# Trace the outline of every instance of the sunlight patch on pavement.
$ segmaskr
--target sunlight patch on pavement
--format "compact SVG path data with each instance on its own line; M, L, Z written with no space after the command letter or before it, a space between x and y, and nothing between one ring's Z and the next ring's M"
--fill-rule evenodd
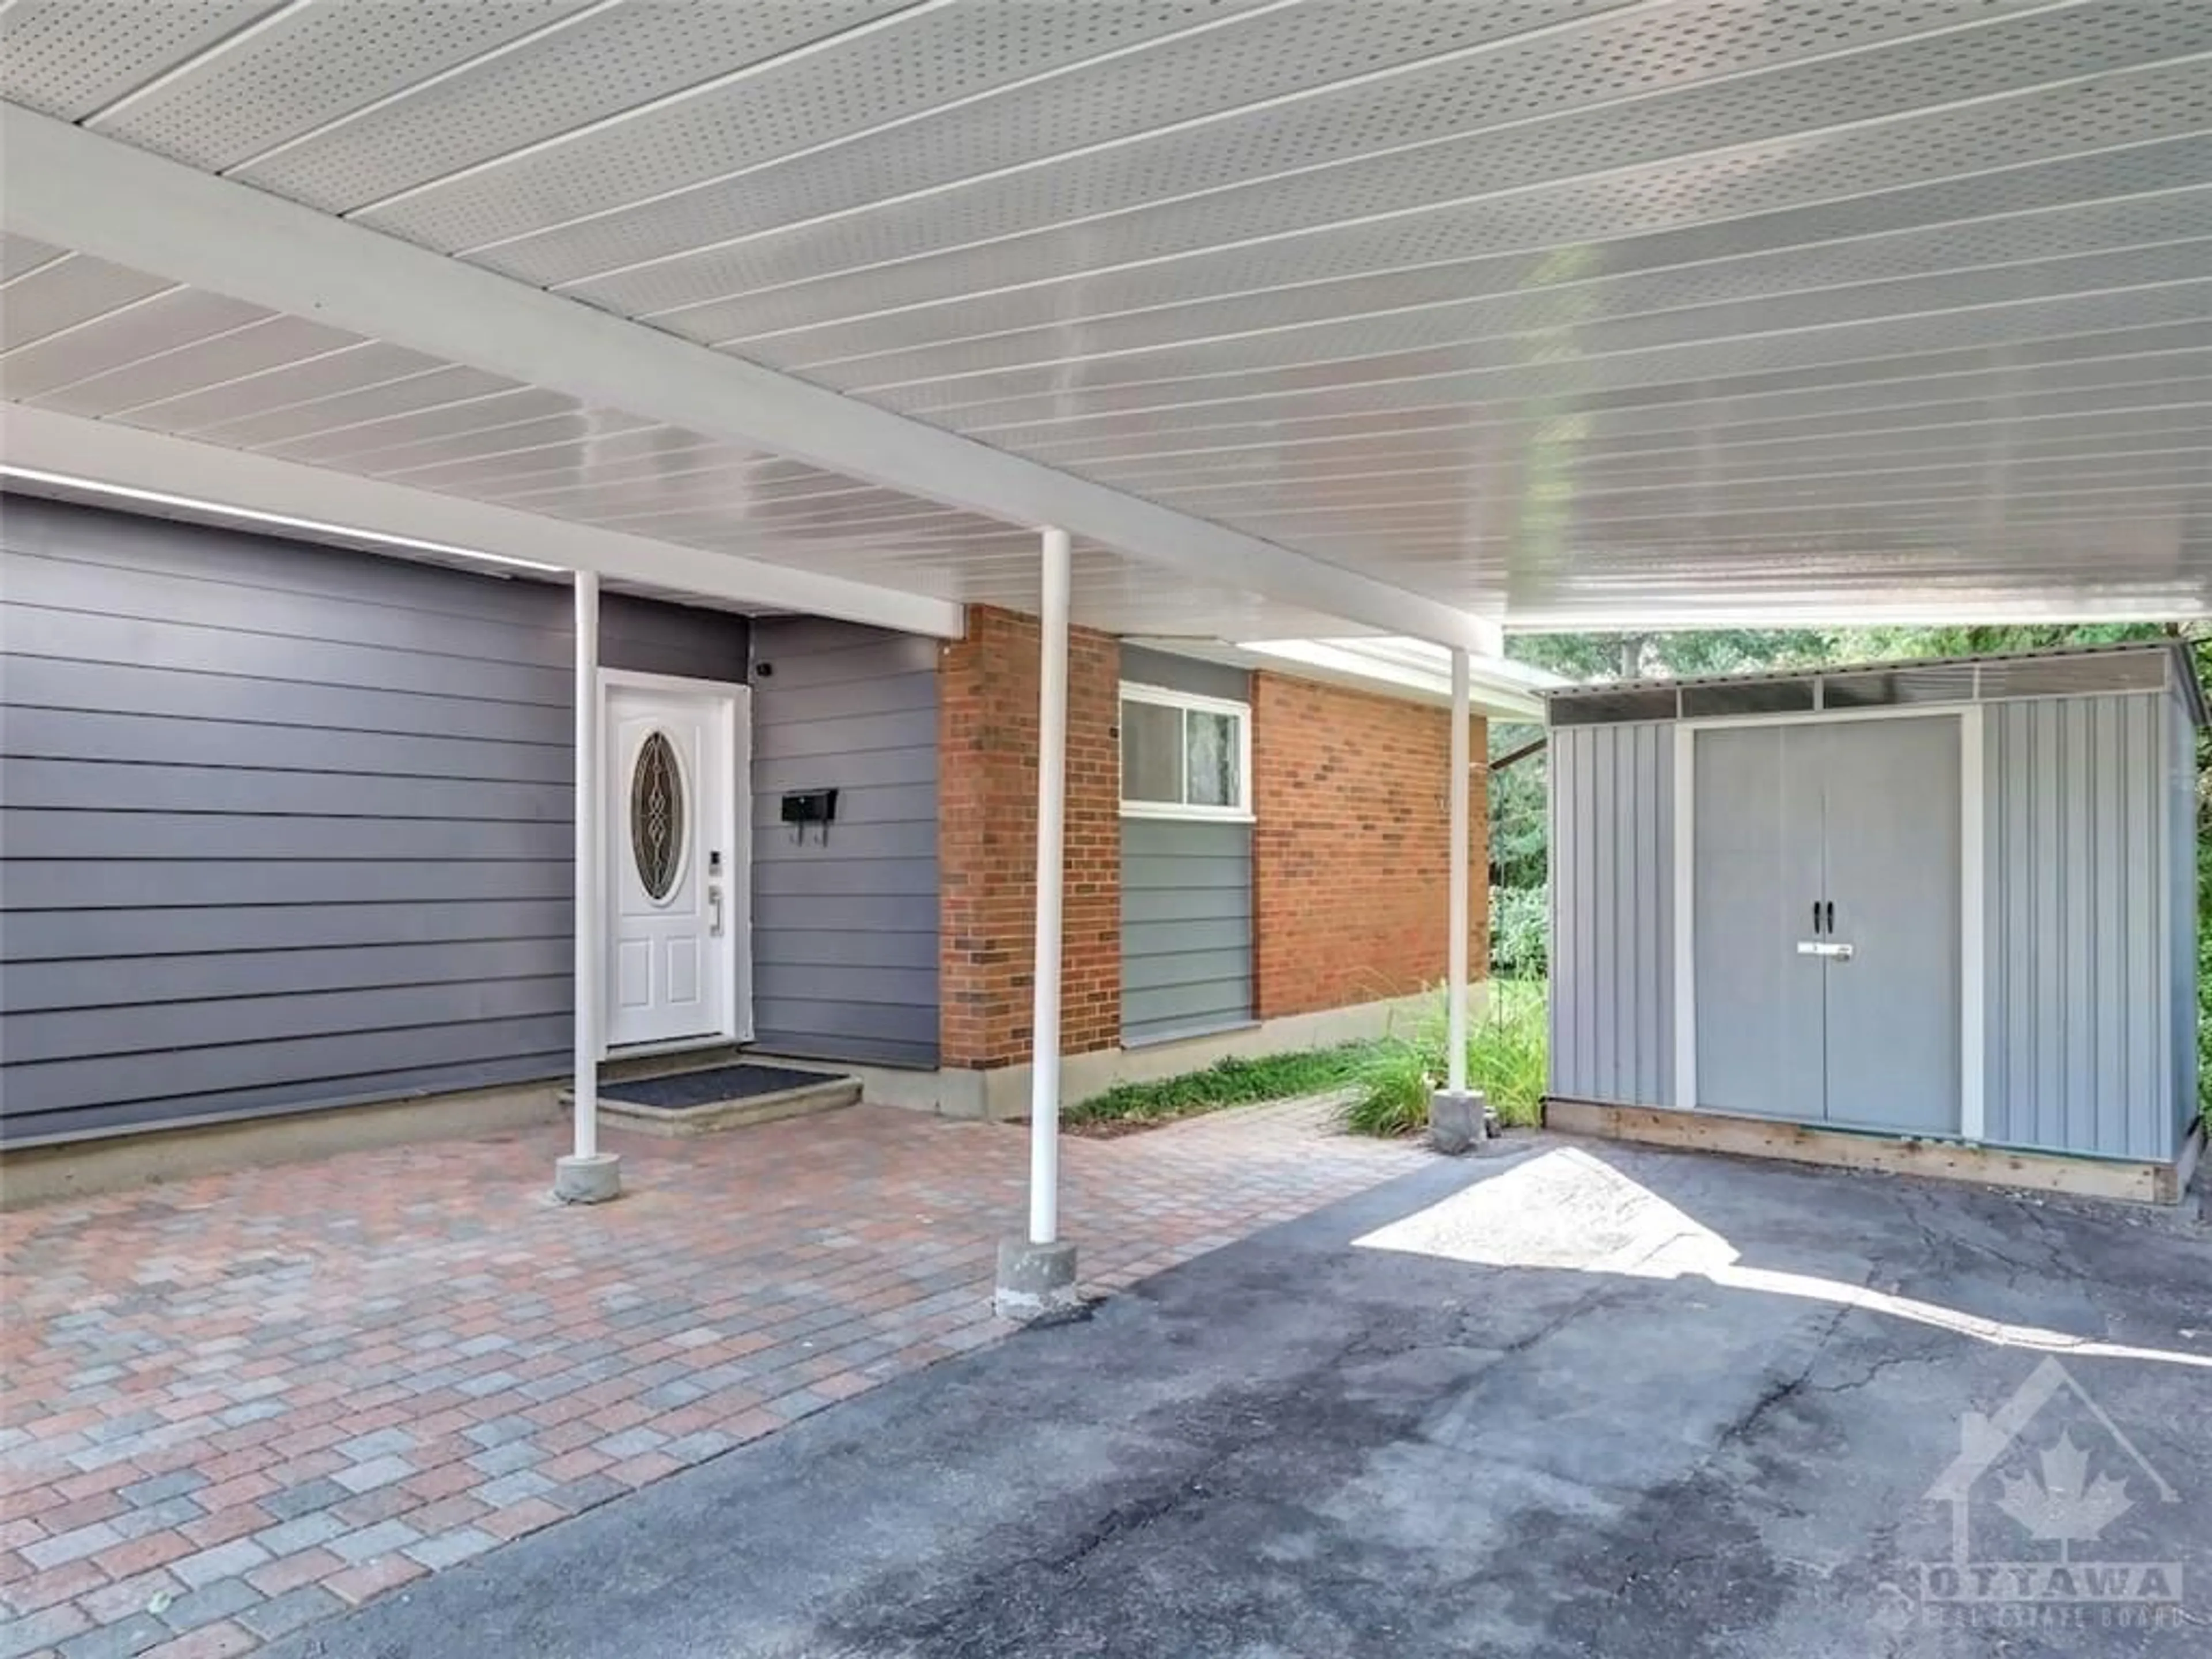
M2004 1346L2088 1357L2139 1359L2212 1370L2212 1357L2144 1347L1990 1318L1833 1277L1744 1264L1724 1237L1611 1164L1580 1148L1562 1147L1546 1152L1354 1240L1356 1247L1408 1253L1491 1267L1564 1271L1662 1279L1700 1277L1720 1287L1844 1305Z

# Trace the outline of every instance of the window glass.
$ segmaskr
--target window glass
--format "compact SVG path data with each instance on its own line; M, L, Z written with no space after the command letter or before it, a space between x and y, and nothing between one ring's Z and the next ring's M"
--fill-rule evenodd
M1678 689L1668 687L1620 691L1601 689L1588 691L1578 690L1553 696L1549 706L1550 724L1555 726L1639 721L1670 721L1678 717Z
M1972 665L1909 665L1892 670L1824 676L1823 706L1831 709L1929 702L1970 701L1973 696L1973 668Z
M1180 805L1183 799L1183 712L1180 708L1159 704L1125 700L1121 704L1121 794L1124 800Z
M682 872L686 811L682 776L674 748L663 732L654 730L645 738L635 758L630 796L630 829L633 856L639 879L648 897L658 903L668 900Z
M1809 677L1802 679L1747 682L1684 687L1681 691L1680 713L1684 717L1733 716L1790 712L1810 712L1814 708L1814 683Z
M1229 714L1189 709L1185 712L1187 738L1186 751L1187 801L1189 805L1233 808L1241 805L1239 772L1241 758L1237 718Z

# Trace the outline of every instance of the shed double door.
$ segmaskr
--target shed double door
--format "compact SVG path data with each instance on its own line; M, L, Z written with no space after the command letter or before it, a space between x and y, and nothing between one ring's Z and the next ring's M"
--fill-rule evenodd
M1696 1104L1712 1110L1903 1133L1954 1134L1960 1129L1961 730L1955 714L1698 729L1694 733L1693 906Z

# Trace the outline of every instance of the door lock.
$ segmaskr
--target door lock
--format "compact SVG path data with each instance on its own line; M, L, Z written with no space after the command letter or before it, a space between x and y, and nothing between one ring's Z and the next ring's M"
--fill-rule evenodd
M1816 939L1800 940L1796 945L1796 953L1802 956L1842 961L1851 960L1855 953L1855 948L1851 944Z

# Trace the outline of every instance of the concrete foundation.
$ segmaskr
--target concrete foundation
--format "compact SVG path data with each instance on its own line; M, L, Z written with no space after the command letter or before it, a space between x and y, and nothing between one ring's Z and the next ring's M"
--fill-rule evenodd
M586 1157L567 1156L556 1159L553 1198L564 1204L598 1204L617 1198L621 1193L620 1158L617 1154L603 1152Z
M0 1156L0 1210L9 1210L234 1170L319 1159L366 1150L514 1132L556 1121L555 1090L542 1083L398 1100L379 1098L356 1103L334 1103L312 1110L169 1127L7 1151Z
M1429 1138L1434 1149L1453 1156L1480 1149L1493 1130L1486 1098L1480 1091L1437 1091L1431 1097Z
M661 1108L613 1099L602 1093L598 1103L602 1125L667 1139L681 1139L846 1108L860 1102L863 1088L858 1079L848 1076L763 1094L747 1096L710 1105L677 1109Z
M1002 1239L999 1250L994 1307L1000 1317L1026 1322L1072 1310L1079 1305L1076 1273L1076 1246L1067 1240L1040 1244L1024 1238Z

